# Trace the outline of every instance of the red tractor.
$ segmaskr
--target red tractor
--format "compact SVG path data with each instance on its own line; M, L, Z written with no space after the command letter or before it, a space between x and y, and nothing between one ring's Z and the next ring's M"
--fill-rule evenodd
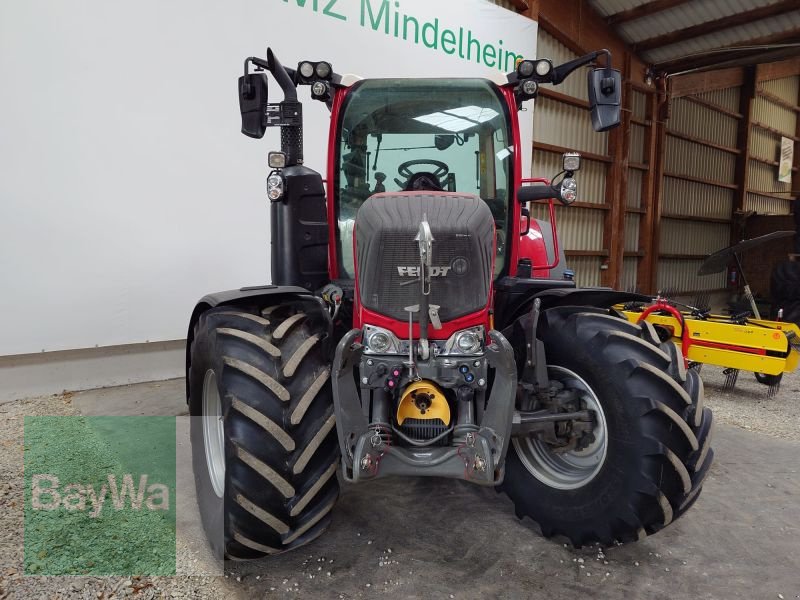
M341 481L354 483L385 476L439 476L496 487L512 498L518 516L535 519L545 536L564 536L575 546L632 541L656 532L683 514L696 500L712 462L710 409L703 407L703 384L665 333L644 322L634 326L610 306L647 298L606 289L576 289L550 222L533 220L527 208L530 201L573 202L580 155L568 154L555 181L523 186L518 111L545 84L557 85L580 66L591 65L588 79L593 127L602 132L619 123L621 78L603 50L556 67L547 59L521 61L500 85L479 78L361 79L336 74L328 62L303 62L289 70L269 50L266 60L248 57L238 85L243 133L260 139L268 126L280 126L282 152L270 152L267 192L270 203L272 284L207 295L196 305L189 324L186 367L191 436L199 505L211 545L219 555L246 560L289 550L314 540L329 524ZM296 96L298 85L310 85L311 97L326 104L331 114L326 179L303 164L302 107ZM285 99L277 104L267 101L268 72L278 83ZM593 65L604 56L607 67Z

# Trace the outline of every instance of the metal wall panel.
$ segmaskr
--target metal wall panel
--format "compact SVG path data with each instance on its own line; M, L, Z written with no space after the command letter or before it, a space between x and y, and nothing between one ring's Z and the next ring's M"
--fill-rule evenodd
M789 214L792 184L777 181L778 167L754 160L750 160L748 166L748 191L744 204L744 210L753 210L761 214ZM753 120L779 131L789 136L795 136L797 125L797 115L794 111L763 97L756 96L753 102ZM751 140L750 155L776 162L780 156L780 135L754 125L751 130ZM798 102L798 91L800 87L800 77L794 76L762 82L759 88L795 106ZM771 193L780 197L768 197ZM798 177L795 173L793 177L797 181Z
M796 125L796 112L772 102L762 97L756 97L753 102L753 120L758 122L767 124L787 135L794 136Z
M727 219L731 217L734 195L735 191L724 188L673 178L665 177L663 183L663 213L689 216Z
M764 81L759 85L763 90L771 94L779 97L789 103L796 104L800 93L800 77L794 76L780 79Z
M701 93L695 95L699 98L715 104L734 112L739 112L740 106L740 96L741 88L736 87L722 89Z
M565 250L596 251L603 250L603 225L604 211L592 209L575 207L564 207L558 206L556 210L558 231L560 244ZM533 204L531 213L534 218L548 220L548 209L546 204Z
M647 94L637 90L633 89L631 91L631 109L633 117L642 120L646 119L647 105Z
M673 293L677 292L702 291L724 289L726 285L726 273L721 273L708 276L697 276L697 272L704 260L689 260L661 259L659 263L657 286L660 291Z
M638 251L639 239L640 215L636 213L630 213L625 215L624 246L624 252L634 252Z
M722 224L672 219L666 218L661 221L660 254L689 255L707 255L717 251L729 245L730 235L730 225Z
M636 169L629 169L628 174L628 185L626 206L630 208L642 208L642 192L644 173L643 171Z
M748 193L746 199L745 206L746 210L752 210L763 215L787 215L791 213L791 202L779 198L775 198L757 195L758 194Z
M668 129L698 138L703 139L725 146L735 148L737 141L738 120L725 114L690 101L684 98L679 98L672 101L671 116L667 123Z
M768 160L777 161L779 157L780 149L780 143L776 135L763 129L757 127L753 127L751 132L750 155Z
M730 224L691 220L691 217L730 220L735 191L727 188L665 176L662 183L662 215L679 215L690 219L673 219L661 217L660 253L676 255L708 255L728 245L730 238ZM726 184L735 184L736 155L704 145L667 135L665 154L665 171ZM671 116L667 123L668 131L674 131L731 148L736 148L739 120L727 114L684 98L673 100ZM696 274L700 261L691 259L660 258L657 279L659 288L680 292L724 288L724 277L699 279ZM697 97L733 112L739 109L740 87L697 94Z
M646 132L646 127L631 122L630 133L630 147L629 160L638 163L645 163L645 151L644 151Z
M778 173L778 167L750 160L749 183L749 189L755 192L759 192L767 194L784 194L787 198L791 197L789 193L792 188L792 184L777 181Z
M607 133L596 133L592 128L590 115L588 111L582 108L569 105L544 97L536 99L534 114L534 140L541 142L557 145L571 149L603 155L607 153Z
M720 151L716 149L687 141L679 138L668 137L665 161L665 171L672 173L686 175L726 183L734 183L736 157L732 154Z
M601 267L601 259L598 257L568 257L567 262L568 267L575 272L575 278L576 282L579 287L596 287L600 286Z
M623 265L621 279L621 289L627 291L636 292L638 289L637 279L638 259L634 258L625 258L623 261Z
M555 66L574 59L579 56L539 27L538 31L537 50L538 58L550 58ZM588 101L588 91L585 77L575 75L567 78L562 84L551 88L560 93L565 94Z

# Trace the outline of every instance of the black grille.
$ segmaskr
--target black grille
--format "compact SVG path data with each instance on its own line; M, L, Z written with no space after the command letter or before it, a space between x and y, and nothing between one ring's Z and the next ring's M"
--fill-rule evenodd
M403 423L398 429L408 437L417 441L426 441L431 440L445 432L448 428L438 419L426 419L406 418ZM449 444L446 436L443 439L436 442L436 446L445 446Z
M360 209L356 218L357 262L361 303L367 308L398 320L407 320L408 316L403 307L419 303L420 286L417 269L420 263L418 243L414 240L423 217L428 219L433 235L433 272L430 303L440 305L440 319L446 321L480 310L486 306L491 282L494 224L491 211L480 198L470 195L415 193L378 194L369 198Z

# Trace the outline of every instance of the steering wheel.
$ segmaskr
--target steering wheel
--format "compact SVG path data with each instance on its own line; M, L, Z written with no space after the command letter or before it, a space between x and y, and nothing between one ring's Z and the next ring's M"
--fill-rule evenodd
M416 159L403 162L398 167L398 174L406 180L404 182L396 178L394 180L400 188L407 191L411 189L411 184L418 180L423 184L428 183L432 183L441 190L442 188L441 182L443 178L449 174L449 168L447 164L441 161L430 159ZM412 172L409 167L424 165L436 167L434 171L422 171Z

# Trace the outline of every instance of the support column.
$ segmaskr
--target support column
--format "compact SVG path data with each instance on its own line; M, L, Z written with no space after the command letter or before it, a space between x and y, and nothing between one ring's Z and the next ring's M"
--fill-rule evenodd
M737 148L741 151L736 160L736 168L735 183L737 188L735 192L731 210L731 244L737 243L741 238L741 233L737 227L736 212L744 210L749 184L749 171L752 122L752 110L756 87L756 66L745 68L743 81L740 93L739 113L744 117L739 121L737 137Z

